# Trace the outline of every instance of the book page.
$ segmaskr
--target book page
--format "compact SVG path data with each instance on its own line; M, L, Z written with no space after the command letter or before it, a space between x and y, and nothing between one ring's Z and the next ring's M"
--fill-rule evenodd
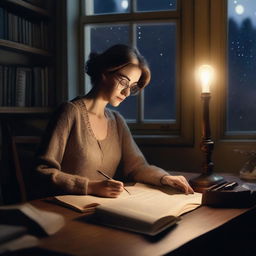
M143 204L150 208L145 208L146 211L150 211L152 202L156 208L152 211L159 216L164 216L168 215L179 216L184 213L194 209L201 205L202 195L201 193L196 193L187 195L171 187L160 187L143 184L138 183L133 187L129 187L129 191L132 195L128 199L136 198L136 202Z
M1 243L0 246L0 255L5 255L6 252L6 255L12 255L12 253L9 252L11 252L22 249L38 246L39 242L39 240L37 237L30 235L26 234L14 239L9 241L5 243ZM13 254L14 255L18 255L19 253L17 254Z
M57 200L56 202L60 204L81 212L92 212L92 211L96 206L104 204L104 205L112 202L117 200L118 199L124 199L130 196L126 191L123 191L119 196L118 198L107 198L94 196L88 195L70 195L56 196L53 198Z
M178 216L184 213L194 209L201 205L202 194L197 193L186 195L170 187L159 187L138 183L133 186L126 186L126 188L130 193L130 195L124 190L118 198L104 198L93 196L79 196L73 195L55 196L56 199L63 204L71 206L77 210L82 212L91 211L93 206L94 207L98 205L108 206L113 207L112 203L117 204L120 209L121 205L134 204L133 208L135 208L139 211L150 212L152 216L164 216L169 215Z
M186 195L169 187L165 187L159 188L159 187L142 184L138 184L132 187L126 187L131 195L125 198L118 198L114 200L105 202L96 207L96 211L94 216L97 221L102 224L128 230L151 235L154 235L175 224L179 220L178 216L184 213L192 210L201 205L201 194L198 193Z
M196 193L187 195L183 193L168 187L160 188L159 187L142 184L137 184L131 187L127 187L131 195L125 198L118 198L114 200L102 203L103 208L108 207L109 211L112 208L114 212L124 212L131 217L138 216L143 212L143 219L147 218L149 222L151 222L159 218L170 215L171 216L179 216L184 213L193 210L201 205L202 193Z
M31 203L26 203L22 204L19 204L2 206L0 207L0 211L1 221L7 221L11 222L15 225L18 220L24 215L36 223L47 235L51 235L55 233L61 228L64 226L65 222L64 218L62 215L52 212L38 209L30 204ZM14 216L15 213L16 218L10 218L10 216Z
M26 233L27 233L27 228L23 226L12 225L0 224L0 244L2 244L2 243L20 236Z
M179 218L172 216L166 216L159 219L157 215L153 215L149 213L145 212L141 210L135 210L139 206L132 200L126 205L124 204L120 205L115 203L116 201L112 203L114 205L99 205L96 209L94 216L94 220L98 223L105 225L136 232L150 235L154 235L169 227L173 225L179 221ZM130 202L133 204L129 204Z

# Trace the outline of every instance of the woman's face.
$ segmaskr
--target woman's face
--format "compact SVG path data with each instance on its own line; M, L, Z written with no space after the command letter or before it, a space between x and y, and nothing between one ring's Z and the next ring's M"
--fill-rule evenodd
M141 75L141 70L138 66L132 65L127 65L127 66L115 72L116 73L109 74L105 77L106 81L106 82L105 86L109 89L108 90L105 95L106 99L108 103L115 107L119 106L121 102L122 102L126 99L125 98L129 96L132 88L137 85Z

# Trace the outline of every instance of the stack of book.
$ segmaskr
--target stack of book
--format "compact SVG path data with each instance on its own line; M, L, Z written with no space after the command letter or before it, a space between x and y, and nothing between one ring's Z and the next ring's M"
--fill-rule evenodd
M8 40L38 48L49 50L49 46L48 42L49 42L48 38L49 32L49 25L46 21L40 20L41 21L31 20L20 16L8 11L4 7L0 7L0 39Z
M3 253L36 246L38 243L38 236L47 236L51 235L55 233L64 226L65 222L63 217L59 214L47 211L40 210L28 203L23 204L3 206L0 207L0 254L4 254Z
M29 107L43 107L50 106L52 103L48 101L50 100L49 85L49 67L28 67L14 66L0 65L0 106L6 106Z

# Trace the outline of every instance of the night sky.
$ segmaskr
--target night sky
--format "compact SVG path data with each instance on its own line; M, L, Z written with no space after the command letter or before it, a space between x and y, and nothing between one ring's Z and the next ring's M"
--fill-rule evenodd
M253 114L256 112L256 36L256 0L229 0L228 5L228 13L229 19L228 36L229 40L228 45L228 65L229 71L228 78L229 82L228 86L227 127L229 131L256 131L256 119Z
M171 22L151 23L136 23L135 32L135 39L137 47L141 53L148 61L152 74L152 78L149 86L144 91L144 101L145 105L144 112L144 120L176 120L176 97L175 99L176 90L176 24ZM91 47L91 51L101 52L112 45L118 43L130 44L131 40L130 35L131 33L129 24L91 25L90 29ZM129 1L125 0L107 0L101 1L94 1L94 13L98 13L129 12ZM159 1L151 0L137 0L137 10L141 11L164 10L172 10L176 8L176 0L163 0ZM137 97L128 97L124 103L117 108L123 115L127 119L136 120Z
M227 113L227 131L256 131L256 119L253 115L256 111L256 21L256 0L228 0L228 90ZM152 73L152 79L150 85L145 91L145 119L164 120L175 120L176 116L175 102L176 80L175 74L176 72L176 27L175 23L145 24L136 24L136 37L137 47L149 62ZM130 43L130 29L128 24L112 25L105 26L90 26L91 42L92 50L101 52L110 46L117 43ZM94 0L94 13L124 13L130 11L130 0ZM137 11L168 10L174 10L176 7L176 0L137 0ZM128 119L136 119L136 110L137 98L130 97L117 109Z

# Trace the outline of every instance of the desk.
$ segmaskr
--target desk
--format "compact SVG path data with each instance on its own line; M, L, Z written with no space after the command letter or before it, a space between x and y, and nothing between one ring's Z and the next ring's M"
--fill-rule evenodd
M82 215L66 208L53 204L43 200L36 200L31 203L38 208L51 211L62 214L66 220L66 226L54 235L50 237L41 238L39 247L72 255L90 255L133 256L182 255L215 255L213 249L209 250L203 246L210 247L213 243L215 249L221 250L219 256L224 249L221 245L216 246L219 240L225 239L226 248L228 252L231 252L228 242L232 244L232 248L239 242L241 238L245 238L244 234L234 236L237 241L227 241L233 239L232 237L236 231L245 232L240 230L242 226L247 232L248 226L252 226L248 221L250 217L256 219L255 208L247 209L216 209L203 206L190 213L184 215L178 225L164 233L154 238L149 237L133 233L92 224L88 222L79 220ZM201 247L200 251L193 251L198 249L198 245ZM256 255L255 251L254 254L242 254L245 255Z

